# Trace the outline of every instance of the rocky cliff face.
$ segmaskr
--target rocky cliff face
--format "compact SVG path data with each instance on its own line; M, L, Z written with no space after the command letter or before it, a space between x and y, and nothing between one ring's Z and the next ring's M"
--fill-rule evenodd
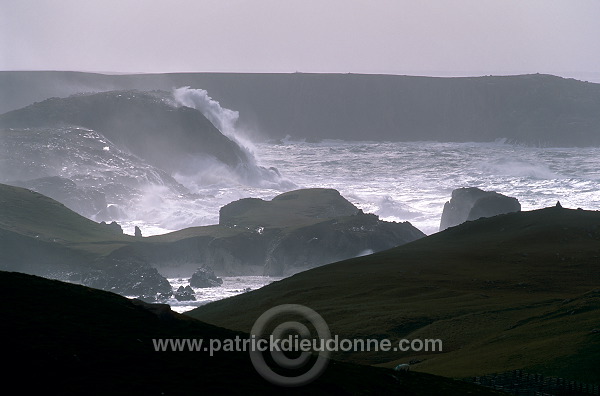
M369 131L368 139L382 141L416 141L420 140L485 142L503 138L520 143L563 147L600 145L600 85L548 75L529 75L446 78L383 75L293 73L289 74L193 73L147 75L108 75L67 72L0 72L0 85L8 87L10 93L0 98L0 113L54 96L63 96L82 91L116 89L165 90L183 86L200 87L209 91L215 99L240 112L240 124L257 126L268 138L284 138L287 134L296 139L332 139L365 140L365 131Z
M483 217L491 217L496 215L521 211L521 206L516 198L505 196L496 192L483 191L477 188L459 188L452 192L451 200L445 203L440 224L440 231L444 230L470 220L476 220Z

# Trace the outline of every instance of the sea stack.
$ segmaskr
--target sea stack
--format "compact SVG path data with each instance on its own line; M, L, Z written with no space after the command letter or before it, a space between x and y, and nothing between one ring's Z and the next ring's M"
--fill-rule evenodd
M466 221L475 220L484 217L490 217L506 213L517 212L521 210L521 206L519 202L516 198L506 196L496 192L490 191L485 191L478 188L470 187L453 190L450 201L445 203L440 224L440 231L460 224Z

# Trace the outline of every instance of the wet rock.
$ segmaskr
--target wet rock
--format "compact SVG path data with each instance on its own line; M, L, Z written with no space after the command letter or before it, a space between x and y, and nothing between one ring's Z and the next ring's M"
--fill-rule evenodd
M110 229L113 233L120 235L124 234L123 233L122 227L115 221L114 221L109 224L103 221L100 224L104 225Z
M445 203L440 224L440 231L460 224L466 221L475 220L484 217L490 217L506 213L517 212L521 210L521 206L516 198L510 197L491 191L485 191L478 188L460 188L453 190L451 200Z
M193 289L188 285L189 286L180 286L176 291L174 294L175 299L179 301L196 301L195 293Z
M94 263L94 269L84 271L80 274L72 276L71 281L77 281L87 286L104 290L127 296L138 296L142 298L146 301L157 301L159 297L173 292L170 284L166 278L159 274L157 270L141 260L133 258L119 258L107 257L97 259Z
M221 278L217 277L211 269L205 268L199 268L192 276L189 281L190 286L197 288L204 288L220 286L223 282Z

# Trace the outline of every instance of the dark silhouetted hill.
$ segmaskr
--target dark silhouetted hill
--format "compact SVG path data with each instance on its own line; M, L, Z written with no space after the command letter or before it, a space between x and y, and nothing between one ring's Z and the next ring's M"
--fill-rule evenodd
M302 304L315 310L326 320L333 334L352 339L387 338L395 342L401 339L439 339L443 341L443 352L341 352L336 358L357 362L383 365L389 367L412 360L421 362L414 365L414 370L455 377L465 377L503 372L516 369L595 383L600 383L600 367L596 364L600 348L598 321L600 315L600 212L553 208L513 213L471 221L390 250L309 270L248 293L205 305L189 312L190 316L224 327L244 331L250 329L256 317L277 304Z
M247 334L230 331L200 322L172 312L168 306L146 304L107 292L19 273L0 271L0 298L9 304L2 311L2 333L5 338L2 354L5 364L3 368L3 386L23 394L97 395L144 395L237 394L285 394L342 395L367 394L448 395L462 395L469 394L496 395L501 393L450 379L419 373L396 373L391 370L331 361L321 377L305 387L290 389L274 386L260 377L252 366L248 352L236 351L216 351L211 357L208 351L155 351L153 339L202 339L207 343L211 340L225 341L236 337L247 338Z

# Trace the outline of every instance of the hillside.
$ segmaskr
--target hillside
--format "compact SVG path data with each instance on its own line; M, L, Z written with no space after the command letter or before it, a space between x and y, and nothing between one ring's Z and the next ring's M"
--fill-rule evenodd
M0 100L0 113L16 109L53 96L66 96L78 92L103 91L119 89L168 90L183 86L204 89L223 106L240 112L240 126L264 138L279 139L288 135L295 139L335 139L391 141L412 141L429 140L462 142L467 141L485 142L505 138L513 142L537 145L570 147L600 145L600 85L547 75L526 75L495 77L441 78L383 75L335 74L266 74L198 73L127 75L109 75L69 72L0 72L0 87L5 94Z
M259 376L254 369L247 352L217 352L211 357L208 352L155 352L152 340L160 338L194 338L226 340L247 335L226 330L184 317L162 307L140 304L115 294L28 275L0 271L0 298L11 303L3 314L3 333L9 341L3 348L3 357L8 363L3 370L4 385L25 394L99 395L116 394L139 395L187 395L199 392L209 394L279 394L284 389L270 384ZM425 374L411 373L399 375L390 370L336 362L331 362L325 372L317 381L302 388L286 389L286 394L381 394L434 395L442 393L448 395L492 395L500 393L471 385Z
M409 223L386 222L371 214L362 213L334 189L313 189L297 190L281 194L270 201L243 199L225 206L223 224L189 228L167 234L144 238L124 235L118 225L109 226L86 219L54 200L31 190L0 184L0 269L17 271L69 280L130 295L140 295L130 289L131 285L149 283L153 285L143 296L155 298L156 292L167 293L171 290L163 276L178 277L189 277L200 267L211 267L218 275L268 275L281 276L374 251L381 251L426 236ZM116 273L110 272L109 281L97 280L97 270L107 276L110 269L117 269ZM121 284L121 278L130 279L130 285L126 288L112 289L116 284ZM276 210L259 210L246 202L261 202L260 206Z
M598 321L600 317L600 212L564 209L553 207L529 212L521 212L468 222L394 249L325 266L304 272L249 293L206 305L189 312L190 316L227 328L248 331L258 316L273 306L286 303L306 305L321 314L335 334L343 338L388 338L396 341L400 339L430 338L443 340L443 353L391 352L345 353L336 357L350 361L391 366L418 359L415 370L453 377L465 377L518 369L598 383L600 379L597 357L600 352Z

